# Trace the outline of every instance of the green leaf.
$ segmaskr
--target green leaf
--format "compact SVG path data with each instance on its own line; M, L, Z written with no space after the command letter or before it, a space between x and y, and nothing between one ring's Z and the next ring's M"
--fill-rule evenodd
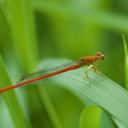
M16 94L15 90L10 90L12 91L9 91L3 94L1 94L1 96L4 100L4 101L7 106L8 110L10 114L10 116L12 120L14 128L27 128L28 126L28 124L25 118L25 116L23 112ZM11 85L12 83L10 79L6 68L3 61L1 55L0 58L0 74L1 72L0 79L0 88L4 87L8 85Z
M81 115L80 120L80 128L86 128L84 127L89 128L99 128L100 126L100 118L102 111L102 109L98 108L95 107L97 106L93 107L95 106L91 107L88 107L84 109Z
M59 85L69 90L73 93L78 96L83 103L86 104L86 97L90 99L96 104L107 111L111 116L114 119L118 120L124 127L128 127L128 121L127 123L128 113L128 105L127 107L128 101L128 92L119 85L102 74L101 73L97 74L91 71L89 73L90 78L91 76L91 81L89 81L86 77L84 73L85 68L81 68L81 69L68 72L66 72L57 76L56 76L53 78L54 82L61 84ZM57 60L55 60L56 64L53 62L55 61L47 61L47 64L52 63L52 66L56 65L57 63L60 64ZM66 61L60 61L62 63ZM45 64L46 66L46 61Z
M125 67L124 65L125 71L125 75L126 85L125 83L127 91L128 89L128 50L127 41L125 35L123 35L123 43L124 47L125 61Z
M128 32L128 28L127 21L128 23L128 18L124 16L110 13L91 9L85 8L80 7L82 6L65 6L60 4L56 4L48 2L40 1L34 1L33 6L35 9L37 11L52 15L55 15L68 20L73 19L77 21L79 20L88 22L92 24L100 27L110 29L119 32Z
M52 123L55 128L63 128L63 127L59 118L54 108L53 104L52 104L48 95L45 89L43 87L42 91L39 87L37 90L37 92L41 98L41 103L42 101L44 105L47 112Z
M90 106L84 109L81 115L80 120L80 128L114 128L114 125L109 117L107 113L106 113L99 107L95 105L91 105L93 106Z
M36 33L34 23L34 17L32 5L31 0L10 0L6 0L7 5L6 5L8 8L7 7L8 17L9 20L8 20L11 30L13 39L13 43L16 50L17 55L20 59L23 65L23 68L26 69L27 72L30 72L36 65L37 61L37 57L38 51L37 52Z

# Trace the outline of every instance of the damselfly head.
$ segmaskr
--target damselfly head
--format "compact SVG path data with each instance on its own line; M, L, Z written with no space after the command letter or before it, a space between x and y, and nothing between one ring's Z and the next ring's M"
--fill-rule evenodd
M105 55L100 52L97 52L96 55L97 59L100 60L104 60L105 59Z

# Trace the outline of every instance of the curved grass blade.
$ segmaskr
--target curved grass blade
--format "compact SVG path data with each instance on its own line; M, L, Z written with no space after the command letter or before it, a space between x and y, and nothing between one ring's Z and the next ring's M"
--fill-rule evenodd
M96 10L86 9L85 8L83 9L80 7L77 8L72 6L65 6L58 4L48 2L40 1L34 1L33 6L35 9L37 11L45 13L50 14L56 15L66 19L78 19L82 21L88 21L88 22L99 26L105 28L113 30L119 32L128 32L128 25L127 27L128 18L124 16L105 12L100 12Z
M36 34L35 33L34 16L31 0L10 0L6 0L6 5L8 8L7 7L8 17L8 21L10 25L10 27L12 34L13 44L16 50L17 55L20 59L22 63L24 66L25 71L28 72L32 71L32 69L36 66L38 55Z
M84 127L89 128L115 128L114 125L113 121L111 119L107 113L105 112L99 107L95 105L91 105L91 106L86 107L81 114L80 119L80 128L86 128Z
M125 73L126 87L127 91L128 89L128 50L127 41L125 35L121 35L123 36L123 43L124 47L125 61L125 67L124 65L125 69Z
M25 116L22 110L19 102L17 98L17 96L14 90L12 90L3 94L1 94L1 96L4 100L6 105L7 105L8 110L10 114L10 116L12 120L14 128L28 128L28 124L25 118ZM1 56L0 57L0 74L1 72L0 77L0 87L6 87L4 86L9 85L11 84L11 80L10 79L7 71Z
M59 83L60 85L61 86L69 90L73 93L78 96L83 103L86 104L86 97L90 99L97 105L106 110L110 114L112 118L118 120L123 126L128 127L128 121L127 123L128 113L128 92L119 85L102 74L97 74L91 71L90 71L89 75L91 78L91 82L87 79L84 73L85 68L81 68L81 69L68 72L58 75L53 78L53 80L55 83ZM54 64L54 62L52 62L48 61L48 65L50 63L52 63L52 67ZM58 60L55 60L56 64ZM63 61L59 61L62 63L63 63Z

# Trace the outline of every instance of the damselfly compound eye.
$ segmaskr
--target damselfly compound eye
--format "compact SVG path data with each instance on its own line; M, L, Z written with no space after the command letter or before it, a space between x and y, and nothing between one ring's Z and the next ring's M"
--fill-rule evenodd
M97 52L96 55L99 59L103 60L105 57L105 55L100 52Z
M105 59L105 55L102 55L101 58L101 60L104 60Z

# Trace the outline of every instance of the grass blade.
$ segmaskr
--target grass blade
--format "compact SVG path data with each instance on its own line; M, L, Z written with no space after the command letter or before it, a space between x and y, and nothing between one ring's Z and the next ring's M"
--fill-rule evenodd
M124 48L125 62L125 67L124 65L125 71L125 79L126 85L125 83L127 91L128 89L128 50L127 41L125 35L123 35L123 42Z
M84 9L86 8L82 9L81 7L69 6L64 6L59 4L55 4L47 2L41 1L35 1L33 4L35 10L41 12L54 15L54 14L61 17L65 19L72 19L76 20L78 19L82 21L86 21L95 25L99 25L97 26L113 30L119 32L128 32L128 28L127 21L128 23L128 18L124 16L110 13L104 12L100 12L96 10Z
M90 99L96 104L106 110L110 114L112 118L117 120L122 123L123 126L128 127L128 121L127 123L128 113L128 105L127 107L128 101L128 92L119 85L102 74L99 75L95 73L90 71L89 75L91 78L92 79L90 83L88 79L87 80L83 72L85 69L81 68L81 69L68 72L61 74L55 77L54 77L53 81L58 83L63 87L69 90L73 93L78 96L83 103L86 104L86 97ZM48 61L48 65L51 62L53 67L54 63L53 61ZM61 61L62 63L66 61ZM57 60L54 61L57 63Z
M95 105L90 105L92 106L89 106L83 110L83 111L80 118L80 128L86 128L84 127L89 128L115 128L114 125L113 121L109 118L108 114L105 113L107 112L105 112L100 108Z
M8 108L8 110L10 114L10 116L12 120L14 128L27 128L28 126L28 124L25 118L25 116L22 110L19 102L17 98L17 96L14 90L12 90L3 94L1 94L1 96L4 100ZM0 57L0 74L1 72L0 79L0 86L1 88L7 86L5 85L10 85L11 83L10 79L5 66L1 56Z
M35 66L37 62L37 53L38 55L37 47L35 30L34 21L34 17L32 5L31 0L11 0L7 0L7 8L9 18L8 16L10 26L12 33L13 39L13 43L17 53L23 65L23 68L28 72L32 71L32 70Z
M45 89L44 88L42 89L38 88L37 90L37 94L38 92L40 97L41 97L41 101L42 101L49 116L50 120L51 120L54 127L55 128L63 128L62 124L55 110L53 104L52 106L52 102L51 102L47 93Z

